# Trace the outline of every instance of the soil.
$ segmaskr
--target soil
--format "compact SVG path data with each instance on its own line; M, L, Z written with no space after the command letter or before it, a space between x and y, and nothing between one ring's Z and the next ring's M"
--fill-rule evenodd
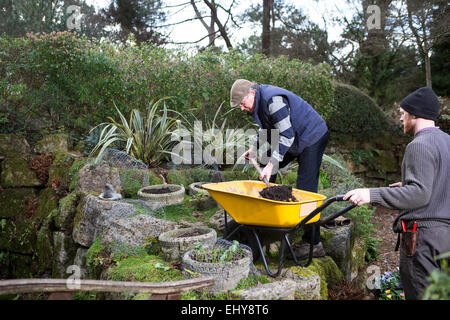
M218 248L220 249L208 250L203 252L199 252L192 255L191 258L196 261L198 262L211 263L215 263L219 262L222 256L226 251L226 250L222 248ZM225 262L234 262L239 260L242 259L242 251L239 250L236 252L226 257Z
M381 240L378 244L378 248L379 258L371 263L371 265L375 265L379 267L382 275L385 272L392 272L398 270L399 266L399 251L394 251L397 240L397 234L392 231L392 225L394 220L398 214L398 210L391 210L378 206L374 206L376 210L371 222L374 225L375 233L373 237Z
M195 232L186 233L178 236L177 238L181 238L190 237L199 236L203 234L203 233L197 231L193 231Z
M373 237L379 239L378 246L378 257L376 260L366 264L359 272L362 272L370 266L375 266L379 267L380 275L386 272L390 272L397 271L399 267L399 252L394 252L397 236L392 230L392 224L399 211L391 210L378 206L373 206L376 210L371 221L374 226L374 232ZM335 287L329 289L329 300L377 300L373 293L369 293L360 287L354 282L342 282ZM369 274L373 276L373 271Z
M162 187L164 188L156 189L146 189L142 190L142 192L152 194L160 194L169 193L173 191L168 188L169 187Z
M290 186L282 185L280 186L275 186L267 187L260 191L260 195L264 198L277 201L293 202L297 202L298 200L292 194L292 187Z

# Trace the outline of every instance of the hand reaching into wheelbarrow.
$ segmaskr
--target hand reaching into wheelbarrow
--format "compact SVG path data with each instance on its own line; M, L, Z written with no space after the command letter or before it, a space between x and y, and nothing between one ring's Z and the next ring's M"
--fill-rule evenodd
M257 171L259 175L259 179L265 182L268 187L270 187L269 180L272 174L273 169L273 165L270 161L262 170L259 166L257 162L257 155L256 150L252 147L243 154L243 158L247 161L251 163Z

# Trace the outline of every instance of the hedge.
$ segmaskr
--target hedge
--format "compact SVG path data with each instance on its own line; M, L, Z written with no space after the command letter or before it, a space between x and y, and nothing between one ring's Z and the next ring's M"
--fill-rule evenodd
M192 55L179 50L172 50L148 45L119 47L107 41L91 40L69 32L53 32L49 34L28 34L23 38L0 37L0 114L1 132L45 133L58 130L70 133L75 140L87 135L90 128L106 120L108 116L116 117L114 102L125 115L134 108L145 109L149 101L170 96L169 107L187 115L192 114L198 118L213 117L218 107L224 102L223 112L229 111L229 89L236 78L245 78L262 83L280 86L292 91L310 103L326 120L333 100L333 89L330 69L326 64L313 65L297 60L289 60L285 57L270 58L260 55L249 55L238 52L220 53L205 51ZM233 126L242 127L250 120L237 109L228 115Z
M329 109L327 123L330 131L340 134L349 135L353 137L367 140L375 137L380 133L388 129L389 124L386 116L373 99L357 88L347 84L336 82L332 82L335 88L334 95L333 107Z

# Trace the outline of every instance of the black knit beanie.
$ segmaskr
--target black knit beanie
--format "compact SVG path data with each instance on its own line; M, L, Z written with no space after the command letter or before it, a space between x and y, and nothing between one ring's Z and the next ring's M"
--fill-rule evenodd
M409 113L418 117L432 120L436 121L439 115L440 111L440 104L436 95L433 90L429 87L423 87L418 89L403 99L400 104L400 107Z

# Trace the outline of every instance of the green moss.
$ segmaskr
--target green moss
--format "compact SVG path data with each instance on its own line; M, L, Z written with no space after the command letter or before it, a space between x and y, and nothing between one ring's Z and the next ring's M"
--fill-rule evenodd
M69 169L69 180L70 178L69 190L70 192L74 191L76 186L78 182L79 176L78 174L80 169L84 166L87 161L87 158L79 158L74 161Z
M68 149L68 135L61 133L57 134L50 134L45 136L40 140L36 143L35 150L38 153L53 153L57 151L67 151Z
M1 186L5 188L20 187L31 187L40 186L41 184L36 175L34 171L29 168L27 160L22 158L8 158L1 162L1 173L0 180Z
M83 210L86 202L85 197L81 197L76 208L75 212L75 216L73 220L73 229L76 230L79 228L81 221L83 217Z
M36 239L37 233L35 225L29 221L18 220L14 221L9 219L0 219L0 250L11 251L16 253L27 254L31 254L35 252Z
M195 201L190 195L185 195L183 205L166 206L164 209L165 213L165 219L172 221L177 221L184 220L190 222L197 222L201 221L209 225L209 220L213 214L214 215L217 210L217 207L211 208L203 211L199 210L195 207ZM193 215L194 212L201 213L195 217Z
M333 239L334 234L333 232L328 230L324 228L320 228L320 240L322 243L324 247L328 247L330 244L329 242L332 237Z
M18 134L0 134L0 155L5 156L8 158L13 158L17 157L18 158L23 157L24 154L30 154L30 147L28 143L24 137Z
M264 275L260 276L252 274L250 274L247 278L240 280L235 289L222 293L213 293L206 290L192 290L185 292L181 292L182 300L229 300L238 299L241 292L246 289L262 284L270 283L271 281Z
M59 150L60 151L55 151L53 154L54 159L52 164L69 166L69 168L78 157L79 159L79 156L77 156L69 152L67 152Z
M137 198L137 192L142 188L147 185L147 177L149 177L149 171L140 169L131 169L119 168L119 173L121 184L121 191L122 195L126 198Z
M93 275L94 278L98 278L100 275L102 270L109 261L106 254L106 248L101 245L101 239L99 236L93 243L86 253L86 265L88 272L88 274Z
M58 208L58 198L55 192L52 188L45 188L40 192L36 210L36 212L32 218L38 221L41 221L50 214L53 210Z
M175 281L184 279L184 278L180 270L172 268L171 265L158 256L150 255L144 255L140 256L132 256L122 260L118 261L116 266L110 267L107 271L107 276L109 280L122 281L131 281L154 282Z
M0 218L10 218L14 217L16 218L23 215L26 207L29 200L35 198L35 191L31 188L16 188L12 189L6 189L0 190L0 208L3 208L0 211Z
M78 197L76 192L72 192L65 197L59 200L59 209L55 217L55 227L66 230L72 222L76 211L76 207L78 202Z
M313 271L319 275L321 284L320 293L322 301L328 299L328 287L336 285L344 279L344 277L342 273L332 258L328 256L322 258L314 259L309 267Z
M149 171L149 185L158 185L163 183L163 180L157 174L152 171Z
M37 235L36 248L36 252L38 260L39 272L43 272L47 270L51 270L53 262L53 240L52 233L50 229L50 226L55 215L57 215L58 210L54 209L47 217L41 227Z

